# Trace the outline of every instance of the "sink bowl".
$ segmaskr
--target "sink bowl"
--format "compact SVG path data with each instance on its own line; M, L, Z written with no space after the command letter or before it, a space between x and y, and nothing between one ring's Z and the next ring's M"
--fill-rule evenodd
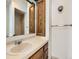
M29 43L21 43L21 44L13 46L13 47L9 49L8 53L12 55L23 54L21 53L25 52L25 49L27 52L30 48L31 50L32 45Z

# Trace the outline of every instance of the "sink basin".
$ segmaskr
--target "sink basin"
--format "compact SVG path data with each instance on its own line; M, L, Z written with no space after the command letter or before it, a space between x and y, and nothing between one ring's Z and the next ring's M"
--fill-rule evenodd
M29 43L21 43L21 44L13 46L13 47L9 49L8 53L12 55L21 54L24 52L26 51L24 50L29 51L27 50L31 49L32 45Z

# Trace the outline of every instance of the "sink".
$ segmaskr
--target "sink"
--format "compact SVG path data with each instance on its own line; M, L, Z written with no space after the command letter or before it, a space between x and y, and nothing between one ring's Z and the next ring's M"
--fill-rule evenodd
M25 49L27 51L32 48L32 45L29 43L21 43L21 44L13 46L13 47L9 49L8 54L12 55L23 54L21 53L25 52Z

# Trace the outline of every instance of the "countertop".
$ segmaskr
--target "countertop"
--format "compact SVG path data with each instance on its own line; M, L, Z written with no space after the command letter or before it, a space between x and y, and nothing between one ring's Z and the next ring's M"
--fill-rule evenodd
M22 53L22 54L13 55L9 54L8 55L8 51L7 54L6 58L9 59L27 59L31 56L43 46L49 41L44 37L40 36L35 36L35 37L24 40L23 43L30 43L32 45L31 48L23 52ZM7 51L11 46L9 43L7 46Z

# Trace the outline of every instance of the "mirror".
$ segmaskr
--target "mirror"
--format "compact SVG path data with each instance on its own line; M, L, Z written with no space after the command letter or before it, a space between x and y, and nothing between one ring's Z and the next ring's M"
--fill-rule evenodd
M32 4L29 9L29 33L35 33L35 4Z
M15 1L11 1L11 3L7 5L6 9L7 13L5 14L7 15L6 18L7 16L6 23L6 37L13 36L21 35L30 34L35 34L35 5L32 1L30 4L27 0L25 1L26 0L22 1L14 0Z

